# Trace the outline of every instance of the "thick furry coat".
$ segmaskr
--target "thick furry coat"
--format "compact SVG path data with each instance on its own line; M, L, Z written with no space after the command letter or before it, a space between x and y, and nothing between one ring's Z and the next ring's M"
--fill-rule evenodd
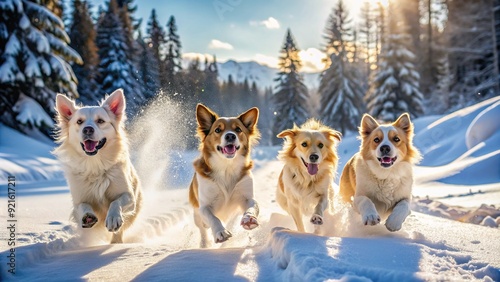
M126 134L124 129L125 113L125 100L122 90L118 89L102 102L100 106L87 107L77 107L73 101L60 94L56 97L57 123L58 128L56 141L60 144L53 152L62 163L73 201L73 210L72 217L80 228L106 229L112 233L111 243L118 243L123 241L123 232L132 224L141 208L142 196L140 184L134 168L130 161Z
M318 120L311 119L300 127L295 126L278 134L277 137L286 139L278 157L285 164L279 177L276 198L281 207L289 213L293 218L299 231L305 232L302 216L306 214L311 216L310 220L315 226L315 232L319 233L319 225L323 225L323 212L332 205L333 191L332 185L335 177L338 160L336 147L341 138L341 133L321 124Z

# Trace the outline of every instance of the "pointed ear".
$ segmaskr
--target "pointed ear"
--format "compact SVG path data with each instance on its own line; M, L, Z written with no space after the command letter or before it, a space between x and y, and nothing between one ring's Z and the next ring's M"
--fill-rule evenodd
M74 113L76 112L77 108L74 103L75 102L71 100L64 95L62 94L57 94L56 99L56 109L59 115L62 119L59 120L62 120L69 121Z
M103 107L107 109L112 113L119 119L123 116L126 107L124 94L122 89L117 89L110 95L106 98L102 104L102 108Z
M254 107L250 109L238 116L238 120L239 118L245 126L246 127L250 130L257 124L259 115L259 111L258 108Z
M197 104L196 111L196 117L198 125L198 131L203 133L206 137L208 135L211 128L214 122L219 118L218 115L207 107L202 104Z
M371 116L368 114L364 114L361 121L361 125L359 129L360 134L364 137L365 136L369 135L372 131L378 127L379 127L379 123Z
M329 129L323 132L326 136L327 138L332 139L336 139L337 141L341 141L342 137L342 133L341 133L337 131L332 129Z
M393 126L398 127L402 129L406 132L410 131L412 128L412 124L410 120L410 117L408 113L403 113L393 124Z

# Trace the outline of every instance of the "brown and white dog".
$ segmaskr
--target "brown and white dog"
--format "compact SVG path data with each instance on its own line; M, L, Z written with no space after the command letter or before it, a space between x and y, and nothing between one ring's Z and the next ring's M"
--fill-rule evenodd
M413 131L413 125L408 114L404 113L393 123L381 125L372 117L367 114L363 116L359 130L361 137L360 151L353 156L344 167L340 181L340 196L346 202L353 202L355 209L361 214L362 222L366 225L375 225L384 220L386 228L391 231L397 231L401 229L403 223L410 212L410 203L412 195L413 175L413 165L420 160L420 152L412 145Z
M56 98L57 121L58 131L56 141L61 144L53 152L62 163L73 201L73 217L79 228L105 229L112 233L111 243L121 243L123 239L123 233L134 221L141 207L142 201L142 194L139 180L129 157L127 138L124 128L125 116L125 100L122 89L118 89L103 101L100 106L76 106L74 102L62 94L58 94Z
M341 133L323 125L318 120L310 119L299 128L295 124L292 129L285 130L278 134L278 138L286 138L282 149L279 153L279 159L285 163L280 175L276 193L276 198L281 207L292 216L299 232L305 231L302 219L304 214L312 214L310 222L315 225L315 233L319 233L319 226L323 224L323 212L331 205L333 197L333 183L336 173L338 158L336 147L341 138Z
M259 224L257 219L259 212L258 203L254 200L253 185L253 176L251 171L253 163L250 157L250 150L260 136L257 126L259 112L257 108L252 108L237 117L220 117L203 104L198 104L196 110L196 117L198 125L197 134L201 142L199 148L201 155L193 163L195 171L189 190L189 200L194 209L194 222L200 230L201 238L201 247L207 247L207 228L211 228L215 242L220 243L229 239L233 235L224 226L222 222L228 220L236 211L243 210L243 216L241 220L241 226L245 229L250 230L256 228Z

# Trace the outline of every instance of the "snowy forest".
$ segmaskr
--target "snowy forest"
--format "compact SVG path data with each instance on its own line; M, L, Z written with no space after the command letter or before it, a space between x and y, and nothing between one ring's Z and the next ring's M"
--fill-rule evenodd
M360 12L360 19L354 22L343 1L332 2L331 12L323 30L312 31L322 35L325 68L319 76L319 89L308 89L304 83L298 53L300 49L291 29L286 30L282 46L276 46L279 68L273 89L247 82L238 83L231 77L219 77L216 56L183 64L182 43L183 34L179 34L175 15L160 19L153 9L148 19L136 18L137 3L132 0L109 0L104 6L92 7L92 1L26 0L3 0L0 4L0 122L22 133L37 137L52 136L55 94L62 93L84 104L95 105L115 89L124 88L129 119L133 119L147 105L162 96L180 105L188 112L194 111L196 103L203 103L222 114L236 114L255 105L261 109L260 127L263 134L262 144L281 144L275 136L277 132L303 122L309 117L317 117L326 124L344 133L356 130L363 113L367 112L381 120L393 120L403 112L409 112L412 117L447 113L499 94L500 0L463 1L453 0L429 0L365 1Z

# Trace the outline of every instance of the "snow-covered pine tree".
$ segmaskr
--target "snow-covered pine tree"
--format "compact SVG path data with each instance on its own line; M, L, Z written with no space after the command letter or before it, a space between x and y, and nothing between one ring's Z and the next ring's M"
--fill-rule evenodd
M154 57L158 61L159 75L160 78L164 77L166 71L163 58L162 57L164 54L164 46L166 38L166 35L157 18L156 10L154 8L151 12L150 18L147 24L147 41L151 46Z
M214 55L211 63L206 56L205 60L204 79L205 79L204 84L201 102L206 103L206 105L213 109L219 113L221 113L220 109L224 107L221 104L221 96L220 87L218 79L218 69L217 65L216 56Z
M308 90L299 71L302 65L299 55L299 50L290 30L288 28L279 58L279 66L280 72L275 80L278 84L273 95L273 100L275 107L275 114L272 134L275 136L285 129L292 128L294 123L299 125L305 122L309 115L308 110L308 105L309 97ZM281 140L273 136L273 145L281 144Z
M168 93L166 94L172 95L177 92L186 92L179 88L182 83L180 82L181 76L177 74L182 70L181 59L182 61L181 50L181 44L179 35L177 33L177 27L175 17L171 16L167 24L167 29L168 31L165 44L167 52L164 62L165 72L164 76L161 77L162 81L161 85L163 89Z
M496 44L496 38L495 21L494 1L473 1L469 2L459 1L447 1L448 13L448 20L445 29L445 33L447 36L446 50L448 51L449 67L452 78L450 82L450 107L454 109L475 103L483 99L499 95L500 89L498 59L498 50Z
M125 96L127 97L127 110L134 112L144 101L140 86L138 82L135 78L134 72L137 71L134 63L130 61L127 52L126 36L121 22L119 18L119 13L116 0L109 0L108 9L104 15L99 20L97 30L97 37L96 42L99 49L98 53L100 58L99 68L100 78L99 82L102 93L111 93L118 88L123 88Z
M363 83L359 80L357 71L353 65L348 59L353 57L350 54L353 45L352 30L349 26L348 14L342 1L338 1L329 18L325 30L324 38L327 40L326 45L326 51L328 58L329 67L322 73L318 92L321 98L320 109L320 119L327 125L331 126L344 133L349 130L355 131L361 119L361 115L364 111L363 97L364 95Z
M386 121L394 121L402 113L407 112L413 117L417 117L423 114L423 96L419 89L419 84L420 76L414 64L415 56L409 49L406 44L411 41L409 35L405 32L406 26L393 17L389 17L388 35L384 39L378 67L372 78L371 87L367 93L365 98L367 102L368 112L376 118Z
M149 100L157 95L160 89L159 62L154 54L154 50L151 43L146 43L142 37L140 30L137 40L138 44L141 48L140 59L139 71L140 71L141 82L144 87L144 93L145 99Z
M77 52L68 46L69 39L64 27L62 20L49 9L39 4L39 1L17 0L0 1L0 118L3 123L25 132L37 128L48 135L52 127L52 121L51 117L54 113L54 103L56 93L64 93L71 97L78 97L76 78L70 65L71 62L82 63L81 58ZM56 5L58 1L52 1Z
M95 27L89 12L88 1L72 0L72 15L69 27L70 46L76 50L82 57L83 61L83 65L73 65L73 69L78 81L79 100L85 104L97 104L103 97L103 93L97 90L98 89L97 85L98 75L97 68L99 63L99 59L97 51L97 47L95 43L96 35Z

